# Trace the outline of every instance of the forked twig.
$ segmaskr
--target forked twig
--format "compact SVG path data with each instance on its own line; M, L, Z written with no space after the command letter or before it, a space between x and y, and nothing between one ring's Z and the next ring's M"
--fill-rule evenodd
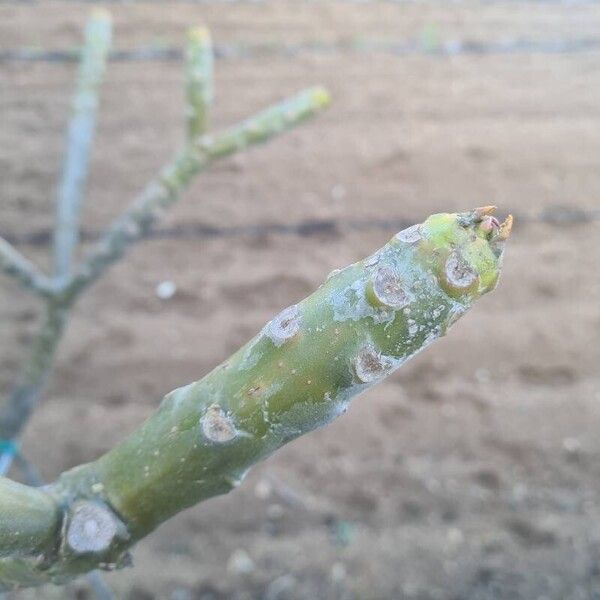
M8 397L0 406L0 439L10 448L16 441L38 402L52 369L55 354L73 304L83 291L104 273L107 268L123 256L128 247L148 231L169 207L177 201L194 176L205 169L215 160L228 156L292 128L328 104L328 95L322 88L314 88L276 105L221 133L197 135L204 132L213 95L213 51L208 31L201 27L191 29L187 35L186 92L186 141L183 147L124 213L116 219L77 267L72 267L72 256L78 240L79 216L96 116L98 87L101 81L111 37L110 17L104 10L96 10L86 26L85 43L73 105L73 114L68 128L66 157L57 204L57 215L55 235L55 278L48 278L8 243L0 238L0 267L46 300L45 320L32 344L32 351ZM0 450L0 474L7 472L12 460L12 452Z
M26 289L41 297L45 303L45 318L32 343L32 350L7 398L0 405L0 475L7 472L14 460L30 486L42 484L31 464L20 454L19 437L39 400L52 369L56 352L74 303L85 289L99 277L145 232L160 218L165 210L180 199L182 193L194 177L214 161L266 140L295 126L328 104L328 94L320 88L309 90L270 108L219 134L205 134L213 93L213 51L209 33L204 27L194 28L187 33L185 94L186 140L182 148L125 212L117 218L78 266L72 264L79 237L79 223L98 106L98 91L104 72L111 39L111 17L105 10L95 10L87 23L71 117L67 132L67 147L58 191L54 240L54 276L49 277L5 240L0 237L0 270L13 277ZM0 478L0 487L10 490L3 506L6 515L23 507L22 528L36 529L40 512L29 513L27 508L39 494ZM17 561L0 559L0 587L10 588L14 584L28 585L32 583ZM93 571L89 581L98 598L109 599L113 595ZM12 546L1 539L0 556L6 556ZM6 524L0 514L0 529Z

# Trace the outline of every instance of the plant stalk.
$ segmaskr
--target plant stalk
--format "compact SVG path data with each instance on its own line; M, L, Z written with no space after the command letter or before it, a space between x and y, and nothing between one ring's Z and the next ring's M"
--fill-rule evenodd
M433 215L421 224L402 231L370 257L332 273L312 295L278 314L248 343L202 379L166 394L158 410L125 440L96 461L65 472L51 485L27 498L27 491L4 483L0 488L0 513L8 509L17 523L37 515L26 539L15 542L15 529L8 520L0 531L0 555L11 557L0 561L0 581L24 585L46 582L61 583L96 568L114 569L129 563L128 548L176 513L196 503L227 492L239 484L250 467L291 440L327 423L347 410L350 399L376 384L445 333L479 297L495 288L500 272L504 249L513 222L510 216L502 225L490 215L494 207L485 207L464 213ZM30 503L21 515L14 497L22 493Z
M88 172L89 158L96 126L96 119L98 108L98 94L105 70L107 56L110 46L112 34L111 18L107 11L97 8L92 13L86 27L77 84L72 106L72 114L67 130L67 149L58 190L54 245L54 262L56 276L61 279L67 276L70 271L74 252L79 238L79 224L82 201Z
M147 232L169 207L176 202L195 176L206 169L213 161L230 156L253 145L261 143L301 123L329 104L329 95L323 88L317 87L302 92L291 98L273 106L233 127L219 134L206 134L187 144L173 160L163 168L159 176L148 185L128 210L112 223L106 232L86 256L63 290L64 297L74 297L101 276L106 269L124 255L129 246Z
M210 33L206 27L194 27L187 32L187 40L185 60L185 69L186 83L185 81L187 134L189 140L193 141L207 130L209 114L214 95L214 57Z

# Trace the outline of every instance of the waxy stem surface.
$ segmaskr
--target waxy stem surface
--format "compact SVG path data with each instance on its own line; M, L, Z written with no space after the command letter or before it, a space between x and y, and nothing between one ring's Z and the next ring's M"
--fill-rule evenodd
M0 582L4 573L27 571L43 581L62 581L96 567L112 568L127 563L125 550L171 516L187 507L236 487L251 466L291 440L327 423L345 411L351 398L376 384L441 335L467 311L474 301L497 286L505 244L513 224L510 216L502 225L492 216L493 206L457 214L438 214L401 232L370 257L331 274L311 296L283 310L248 343L202 379L167 394L157 412L121 444L96 461L64 473L45 493L61 508L61 526L54 528L41 518L40 537L55 529L62 538L48 545L38 541L31 546L36 557L24 557L21 546L18 570L12 557L0 561ZM0 530L0 549L7 533Z

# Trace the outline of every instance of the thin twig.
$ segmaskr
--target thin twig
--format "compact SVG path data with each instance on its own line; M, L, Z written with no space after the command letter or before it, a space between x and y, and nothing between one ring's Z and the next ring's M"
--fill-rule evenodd
M185 81L187 134L189 140L194 140L206 131L208 123L209 111L214 97L214 85L213 72L214 62L213 51L210 34L206 27L194 27L187 32L187 41L185 59L185 69L186 83Z
M83 50L76 89L73 100L72 114L67 131L67 148L61 178L58 189L54 247L54 256L55 272L58 277L65 277L70 271L73 253L77 244L81 205L87 176L90 151L95 130L98 101L98 90L104 74L111 37L111 20L108 12L101 9L95 9L87 24Z
M6 401L0 405L0 440L13 440L18 436L28 419L37 402L52 367L55 351L63 332L70 306L59 299L55 299L48 302L44 324L33 342L32 352L19 377L18 382L9 395Z
M54 286L52 281L45 275L30 261L4 239L0 237L0 270L13 277L25 288L43 297L48 297L52 295L54 291Z
M35 341L32 354L20 377L19 382L7 399L0 407L0 439L9 440L15 439L23 429L37 403L52 367L55 352L62 335L69 310L82 291L102 275L105 270L122 256L131 244L147 231L169 206L176 202L193 177L205 168L214 160L228 156L251 145L263 142L305 120L330 102L328 94L322 88L313 88L274 106L230 129L216 136L204 135L185 147L171 164L166 166L159 177L148 185L142 194L124 214L115 220L74 274L55 297L48 302L46 321Z
M149 184L128 210L115 220L84 260L63 291L65 297L72 298L97 279L105 270L122 256L130 245L148 231L167 208L177 201L194 176L205 169L212 161L228 156L255 144L260 143L302 122L329 103L329 95L321 88L312 88L269 108L244 122L220 134L199 136L192 144L187 144L175 159L163 169L160 176Z
M5 241L0 239L0 269L12 274L26 286L35 290L49 288L42 294L46 299L46 318L33 343L33 350L6 402L0 406L0 473L7 471L15 458L30 484L29 488L1 477L0 484L7 496L1 525L9 530L10 543L4 547L8 557L24 544L34 550L58 530L63 508L44 491L34 489L43 481L18 450L18 439L34 408L51 371L58 343L62 337L70 310L80 293L124 253L127 247L147 231L167 207L176 202L193 177L216 159L230 155L251 145L262 142L296 125L329 103L328 93L319 88L306 91L259 114L217 136L197 135L206 128L207 112L212 96L212 54L208 32L190 33L190 48L187 99L195 114L188 114L188 139L183 149L122 216L117 219L72 276L71 263L79 235L79 216L98 104L97 91L104 69L111 33L110 18L105 12L96 12L86 28L86 40L74 104L74 114L69 125L67 151L63 176L59 190L55 239L55 259L56 281L50 281ZM12 587L17 583L31 585L46 582L49 572L39 569L39 561L25 562L19 557L0 561L0 590ZM112 600L113 595L96 573L90 573L89 582L99 600ZM71 551L90 553L87 541L80 548L78 540L71 540ZM88 509L106 517L108 509L89 503ZM83 537L98 533L93 527L82 532ZM13 514L23 519L15 526ZM10 527L17 528L19 536L13 536ZM40 541L31 537L33 532L40 535ZM82 564L75 570L82 574ZM70 516L76 520L77 510Z

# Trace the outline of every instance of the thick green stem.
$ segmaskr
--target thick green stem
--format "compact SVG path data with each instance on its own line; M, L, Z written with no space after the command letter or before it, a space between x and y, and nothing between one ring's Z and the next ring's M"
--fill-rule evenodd
M61 536L50 543L43 544L44 570L29 560L23 582L40 578L59 583L96 567L113 568L126 563L128 548L174 514L198 502L226 492L238 485L251 466L294 438L326 424L346 410L349 400L377 383L445 332L479 297L494 288L498 280L505 241L510 231L511 219L500 225L490 214L491 206L465 213L433 215L422 224L399 233L375 254L342 270L333 272L318 290L299 303L283 310L240 350L199 381L173 391L164 398L158 411L127 439L98 460L66 472L46 491L63 509ZM7 558L3 569L16 568ZM24 569L22 558L17 567ZM0 510L4 501L0 492Z
M0 499L1 504L0 519L0 557L34 556L42 552L55 541L60 523L60 512L56 500L46 493L33 487L28 486L0 477Z
M86 579L94 597L98 600L115 600L115 597L110 588L106 583L101 573L97 571L92 571L87 574ZM28 486L39 487L44 483L34 466L25 458L21 452L18 452L15 457L15 463L21 472L25 482ZM42 502L46 502L52 500L50 496L41 498ZM44 509L43 514L44 518L48 518L50 512ZM58 522L58 514L53 521ZM38 507L36 503L34 509ZM40 510L37 508L36 514ZM32 497L29 493L28 497ZM2 580L0 575L0 581Z
M54 244L54 254L55 272L58 277L65 277L70 271L72 258L79 236L79 221L81 206L87 175L90 152L94 135L98 105L98 90L104 74L111 38L111 15L103 9L95 9L87 24L76 90L73 99L72 114L67 131L67 148L58 192Z

